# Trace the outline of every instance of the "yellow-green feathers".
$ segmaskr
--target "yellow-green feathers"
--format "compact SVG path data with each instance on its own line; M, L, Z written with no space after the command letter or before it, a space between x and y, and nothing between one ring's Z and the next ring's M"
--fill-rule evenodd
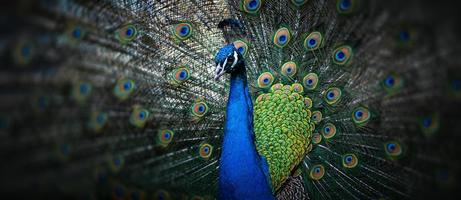
M299 84L295 84L290 87L273 87L270 93L262 94L257 98L254 109L254 124L256 139L256 144L259 154L265 157L268 162L273 191L277 191L288 177L293 169L298 165L308 151L314 126L310 119L311 113L305 102L305 98L298 92L302 92L302 86Z

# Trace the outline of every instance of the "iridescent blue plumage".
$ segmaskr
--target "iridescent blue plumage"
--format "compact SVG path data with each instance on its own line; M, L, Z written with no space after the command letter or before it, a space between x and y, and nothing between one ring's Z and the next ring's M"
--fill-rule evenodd
M226 117L224 134L225 134L222 146L222 151L220 163L219 184L219 195L220 199L273 199L270 183L267 162L262 158L257 153L254 141L253 124L253 107L251 98L248 87L245 65L242 60L236 65L227 69L231 71L230 92L226 112ZM223 63L237 51L232 43L223 47L216 55L215 59L217 63Z
M236 50L234 44L227 44L219 50L215 56L215 62L218 63L223 63L226 59L227 58L231 56Z

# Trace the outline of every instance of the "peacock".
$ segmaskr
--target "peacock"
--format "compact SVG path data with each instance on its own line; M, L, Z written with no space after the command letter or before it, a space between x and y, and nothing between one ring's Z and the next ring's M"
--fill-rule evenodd
M201 199L374 199L378 200L405 199L448 198L457 193L460 170L458 140L460 126L461 75L456 20L431 23L434 18L425 15L430 7L423 3L406 3L358 0L128 0L118 1L96 0L39 0L6 3L1 12L3 27L9 27L0 34L0 143L2 162L0 170L2 194L16 198L144 200Z

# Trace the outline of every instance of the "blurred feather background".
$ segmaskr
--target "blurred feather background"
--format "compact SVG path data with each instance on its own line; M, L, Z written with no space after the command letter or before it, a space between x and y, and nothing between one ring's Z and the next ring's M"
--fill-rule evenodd
M372 157L382 158L385 162L370 161L369 166L377 168L375 177L363 177L367 172L360 171L349 176L333 174L324 178L326 188L308 178L309 170L304 169L301 183L294 178L289 180L285 189L278 191L279 199L311 198L316 199L426 199L430 198L455 199L459 196L461 115L461 56L459 4L453 1L362 1L361 8L348 16L336 15L337 1L309 1L298 11L307 21L290 22L290 14L280 14L281 20L261 10L261 18L247 17L239 8L240 1L148 1L22 0L0 2L0 112L0 188L2 195L14 197L94 199L169 199L215 199L220 147L223 131L228 85L225 81L213 82L214 53L230 39L216 25L225 18L239 18L245 26L248 34L256 35L250 40L250 62L253 69L248 76L254 82L278 54L266 51L258 37L263 36L270 38L268 25L290 24L296 32L313 31L312 27L327 31L325 49L315 59L316 66L329 66L328 58L337 43L347 41L354 44L356 70L346 70L347 78L341 70L331 72L315 66L309 69L324 75L323 86L342 83L351 96L337 110L349 113L348 105L371 104L377 115L360 133L374 134L378 137L394 139L406 144L406 155L396 161L362 147ZM186 42L173 36L170 28L182 23L195 27L192 39ZM389 74L404 80L404 89L384 91L379 84ZM319 157L332 162L324 152L315 151L316 146L306 161L309 165ZM280 1L265 1L265 7L289 9L291 4ZM367 145L381 149L382 144L373 140L353 138L361 145ZM342 125L344 117L326 112L323 117ZM314 107L322 104L314 97L323 95L321 90L307 94L313 97ZM297 57L283 51L280 58ZM260 90L256 86L252 94L259 94ZM372 191L366 188L375 186L380 189ZM308 193L307 197L296 193Z

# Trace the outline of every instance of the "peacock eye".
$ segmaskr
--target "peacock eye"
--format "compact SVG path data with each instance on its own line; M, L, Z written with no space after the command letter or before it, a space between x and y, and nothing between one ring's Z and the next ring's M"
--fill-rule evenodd
M189 79L190 79L190 72L189 68L185 67L181 67L179 68L174 70L170 73L169 77L171 82L175 85L179 85L185 82Z
M338 65L345 65L349 64L352 58L353 52L352 54L352 49L350 46L344 45L337 48L333 51L333 62Z
M81 39L82 35L82 31L83 32L81 28L79 26L75 26L71 33L71 34L74 39Z
M431 115L425 116L420 119L420 126L423 133L427 136L432 136L439 128L439 117L437 114L433 114Z
M259 88L267 88L271 87L272 84L274 80L274 76L269 72L263 72L258 78L257 84Z
M314 134L313 132L312 139L312 143L314 144L318 144L320 143L322 139L322 135L317 132L315 132Z
M109 160L109 163L112 171L115 172L119 172L123 167L125 163L125 160L123 156L119 155L114 155L116 156L112 156Z
M323 127L321 133L322 131L322 134L325 139L329 139L335 136L337 132L336 126L334 124L330 123L326 123Z
M318 77L316 73L310 73L306 75L303 79L303 84L306 88L308 90L313 90L317 87L318 81Z
M35 50L34 45L32 45L32 43L25 41L23 41L18 43L14 46L13 53L16 64L23 65L30 63L35 53L34 54Z
M73 97L77 102L78 103L83 103L90 95L92 91L92 86L90 83L86 82L80 82L75 85L72 93Z
M242 5L243 11L245 11L247 13L254 14L258 12L261 7L262 2L260 1L262 0L242 0Z
M393 87L395 83L395 79L394 77L390 75L391 76L389 76L384 80L384 84L388 87Z
M355 108L352 113L352 117L355 124L361 126L365 125L369 120L371 116L370 111L366 108L361 106L356 108Z
M291 90L296 93L302 94L304 90L302 85L298 83L294 83L293 85L292 83Z
M123 88L125 91L131 89L132 85L131 82L126 82L124 83L123 84Z
M203 143L202 145L201 143L199 150L199 154L202 158L206 159L210 157L212 154L213 147L209 144L207 143Z
M179 71L181 72L177 72L176 77L177 79L181 81L185 79L186 78L188 74L187 71L183 70Z
M384 144L385 153L389 156L394 157L400 156L402 152L402 149L400 143L395 141L391 141Z
M24 46L20 48L20 52L21 56L26 57L30 55L31 50L30 46L24 45Z
M312 108L313 103L311 99L310 98L306 96L304 99L304 103L307 109L308 107L308 109Z
M195 116L199 117L203 117L208 111L208 106L205 102L201 101L200 102L196 102L192 107L192 114Z
M304 48L307 50L312 51L317 49L320 48L323 42L323 37L321 33L319 32L312 32L305 38L304 43Z
M136 26L132 24L128 24L123 26L116 31L116 37L119 41L120 43L125 44L132 41L136 38L138 34L138 30Z
M281 68L281 73L286 76L288 77L292 77L296 74L297 70L297 64L295 62L291 61L284 63Z
M135 126L139 128L143 128L145 125L149 116L149 111L139 106L135 106L131 114L130 119L130 123Z
M382 86L386 91L389 94L394 94L400 90L403 86L403 80L400 75L392 72L390 74L385 77L382 81Z
M245 42L241 40L237 40L233 42L234 45L237 50L240 54L241 55L244 57L246 57L248 53L248 43Z
M164 129L163 129L158 131L158 139L157 141L160 146L165 147L166 147L170 144L174 137L174 133L172 130Z
M410 40L410 34L407 30L403 30L398 33L398 37L401 42L406 42Z
M325 172L325 169L322 164L321 166L320 164L318 165L316 165L311 168L310 173L310 178L314 180L319 180L324 176Z
M271 90L270 88L271 92L274 92L282 89L283 88L283 84L279 83L275 83L277 84L272 85Z
M312 118L311 116L312 121L316 124L320 123L322 120L322 113L319 111L313 111L312 114Z
M289 29L285 27L281 27L283 28L278 29L274 35L273 37L273 41L276 46L277 47L282 48L284 47L290 42L291 38L291 34Z
M331 88L330 88L325 92L324 99L329 105L332 105L338 102L339 101L341 96L342 96L342 92L339 88L333 87Z
M178 40L182 41L187 39L192 35L193 29L191 24L187 22L183 22L175 25L173 29L173 34Z
M119 79L114 87L113 92L116 97L120 100L126 100L133 92L135 88L135 83L133 80L124 78L120 78L122 79Z
M105 126L107 124L108 118L108 114L104 112L93 112L91 115L90 119L89 126L93 131L98 132L102 130Z
M341 14L345 14L352 13L355 9L357 6L357 0L338 0L337 3L337 11Z
M144 120L146 115L146 112L144 111L140 111L138 115L140 120Z
M99 124L101 124L105 123L106 117L107 119L106 114L102 113L99 113L96 118L96 122Z
M87 84L80 84L79 88L80 94L85 95L87 95L89 92L89 88L91 87Z
M342 161L343 166L347 168L352 168L356 167L358 163L358 159L355 154L346 154L341 158L343 158Z

